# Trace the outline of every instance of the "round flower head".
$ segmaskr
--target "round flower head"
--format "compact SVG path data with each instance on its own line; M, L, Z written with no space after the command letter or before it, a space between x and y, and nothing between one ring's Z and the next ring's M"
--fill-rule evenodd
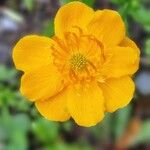
M54 23L55 27L55 35L51 38L41 36L33 35L26 36L19 40L19 41L14 48L13 53L13 59L17 69L22 70L24 73L21 80L21 93L34 103L39 112L47 119L55 121L65 121L71 118L73 118L78 125L85 126L91 126L95 125L103 119L105 112L113 112L127 105L131 100L133 96L135 88L134 82L132 81L131 76L137 71L139 64L139 57L140 53L138 48L135 43L126 36L124 23L119 14L115 11L106 9L95 11L84 4L80 2L72 2L61 7L57 12Z

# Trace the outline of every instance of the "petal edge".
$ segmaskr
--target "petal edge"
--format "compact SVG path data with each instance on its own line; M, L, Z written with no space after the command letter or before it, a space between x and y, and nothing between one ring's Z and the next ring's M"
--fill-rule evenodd
M75 1L76 2L71 2L61 7L58 11L56 15L54 23L55 25L55 34L60 37L63 37L63 33L66 32L70 31L73 26L76 26L82 29L86 28L86 27L92 18L94 13L94 11L89 7L83 3Z
M116 79L110 79L108 80L104 83L99 85L101 88L103 92L105 99L105 104L107 113L108 112L113 112L120 108L124 107L130 102L133 97L134 91L135 91L135 87L134 83L130 77L127 76Z
M87 85L80 85L80 87L70 87L68 94L68 100L67 104L70 114L75 121L78 125L88 127L96 125L99 122L103 119L104 115L104 99L102 93L102 92L96 83L92 84L85 86Z

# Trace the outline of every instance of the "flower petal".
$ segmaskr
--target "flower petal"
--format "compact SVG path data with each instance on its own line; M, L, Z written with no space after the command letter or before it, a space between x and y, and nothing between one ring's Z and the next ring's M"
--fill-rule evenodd
M73 87L75 86L70 87L69 91L68 92L68 109L70 113L70 114L78 125L87 127L92 126L96 124L102 120L104 116L104 107L103 102L104 104L104 99L102 93L102 92L96 83L92 83L89 85L79 85L79 87Z
M29 35L31 36L26 36L19 40L19 41L16 45L13 50L13 59L17 69L24 71L28 71L28 72L36 69L41 67L42 66L49 64L52 62L51 51L51 39L46 37L34 35Z
M31 101L42 100L49 98L54 95L58 93L58 92L62 90L63 86L63 81L61 76L53 66L49 65L47 66L45 66L37 70L33 71L29 73L25 73L22 78L21 81L21 87L20 89L22 94L31 100Z
M65 121L69 119L70 117L69 113L68 113L66 105L67 105L66 102L67 104L66 99L67 101L66 95L67 93L65 89L63 90L58 94L57 95L50 98L44 101L36 101L35 104L36 107L41 114L42 115L47 119L49 120L56 121Z
M120 108L124 107L125 106L130 102L133 97L134 92L135 88L135 87L134 83L130 77L126 76L127 77L123 77L116 79L110 79L108 80L104 83L102 84L101 82L100 86L103 92L104 98L105 96L105 101L106 111L109 112L113 112Z
M104 76L108 77L108 78L125 76L126 75L130 75L134 74L137 70L139 66L139 55L136 50L130 47L121 47L117 46L110 49L107 49L106 59L108 59L103 67L102 71Z
M121 42L125 36L125 26L123 22L123 21L120 16L116 11L104 9L105 10L100 11L100 10L95 12L95 14L91 22L89 23L88 28L89 33L93 34L97 38L104 43L106 47L119 44Z
M123 47L130 47L134 49L137 53L140 57L140 51L135 42L130 39L131 38L125 37L121 42L119 45Z
M89 22L91 20L94 13L94 12L91 8L84 4L80 2L71 2L61 7L58 11L56 15L54 25L55 23L55 34L60 37L63 37L63 33L66 32L71 31L69 30L73 29L71 28L76 26L82 28L80 29L85 29L85 28Z

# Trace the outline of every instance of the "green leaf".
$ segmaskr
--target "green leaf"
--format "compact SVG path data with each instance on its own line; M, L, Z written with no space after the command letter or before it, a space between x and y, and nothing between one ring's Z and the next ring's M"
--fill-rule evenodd
M45 119L41 118L39 118L39 119L35 121L32 127L32 129L37 138L41 141L45 143L51 143L55 141L58 136L59 130L59 124L55 122L51 122Z
M45 37L46 36L50 37L54 35L54 20L53 19L49 21L44 24L44 28L42 33Z
M75 0L77 1L83 2L84 3L90 6L91 7L95 6L94 5L95 0ZM70 2L73 2L74 0L59 0L60 4L62 5L66 4Z
M117 111L115 115L115 117L113 121L113 133L115 137L116 140L120 138L121 134L122 136L128 124L130 118L131 110L131 105L128 105L128 106L124 108Z
M73 126L72 122L70 121L66 121L68 122L65 122L61 125L63 125L63 129L68 132L71 131L71 130Z
M17 115L13 117L11 118L13 118L12 125L11 129L10 142L8 146L7 147L8 150L16 149L17 148L19 150L26 150L28 146L27 135L27 131L29 130L30 126L30 122L28 116L24 114L20 114L18 115Z
M35 3L35 0L23 0L23 3L25 6L29 11L32 11Z
M29 108L31 105L32 104L23 97L21 95L19 91L15 91L11 89L12 88L6 86L6 87L1 85L0 88L0 109L4 107L10 107L14 109L16 110L14 111L21 111L26 112L24 111L29 111Z
M66 4L70 2L73 2L75 0L59 0L60 4L62 5Z
M111 0L112 3L119 5L127 4L130 0Z
M4 146L6 150L14 150L12 149L19 150L26 150L27 148L28 143L27 138L27 133L30 127L30 121L27 115L25 114L21 114L13 116L9 113L7 108L3 107L2 110L0 117L0 122L1 120L0 127L0 143Z
M149 18L150 14L150 10L146 9L142 6L138 9L133 11L130 11L129 13L133 18L136 22L140 23L144 28L145 30L149 32L150 30L150 16Z
M16 77L17 73L17 71L16 70L11 68L7 68L6 66L2 65L0 65L0 75L1 73L0 77L0 81L9 80L11 80Z
M80 145L79 143L71 144L72 143L68 144L62 141L56 141L58 142L52 145L50 145L45 149L43 150L92 150L90 146L88 145Z
M146 120L148 121L144 121L139 132L131 142L130 145L135 145L145 143L147 142L147 144L150 140L150 120Z
M18 132L16 131L13 135L13 137L10 142L7 146L7 149L5 150L27 150L28 145L26 136L20 132Z
M150 38L145 41L145 46L144 50L146 55L150 56Z
M95 0L81 0L82 2L90 6L91 7L93 7L95 2Z
M29 117L25 114L19 114L13 117L14 124L14 128L18 127L18 130L22 130L20 131L24 132L22 131L26 132L30 127L30 122Z
M97 125L93 127L90 128L90 131L91 133L96 139L106 141L109 139L111 132L111 126L112 118L112 114L108 113L107 114L106 112L105 117L102 121L103 122L101 122Z

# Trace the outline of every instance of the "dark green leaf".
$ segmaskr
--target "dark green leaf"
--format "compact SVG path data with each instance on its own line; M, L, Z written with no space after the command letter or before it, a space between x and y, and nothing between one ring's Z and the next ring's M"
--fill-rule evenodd
M44 29L42 33L45 37L46 36L50 37L54 35L54 20L49 20L51 21L46 22L44 26Z
M116 140L122 135L123 135L124 132L128 125L129 119L130 119L131 107L129 104L128 106L124 108L117 111L115 115L115 117L113 121L113 132Z

